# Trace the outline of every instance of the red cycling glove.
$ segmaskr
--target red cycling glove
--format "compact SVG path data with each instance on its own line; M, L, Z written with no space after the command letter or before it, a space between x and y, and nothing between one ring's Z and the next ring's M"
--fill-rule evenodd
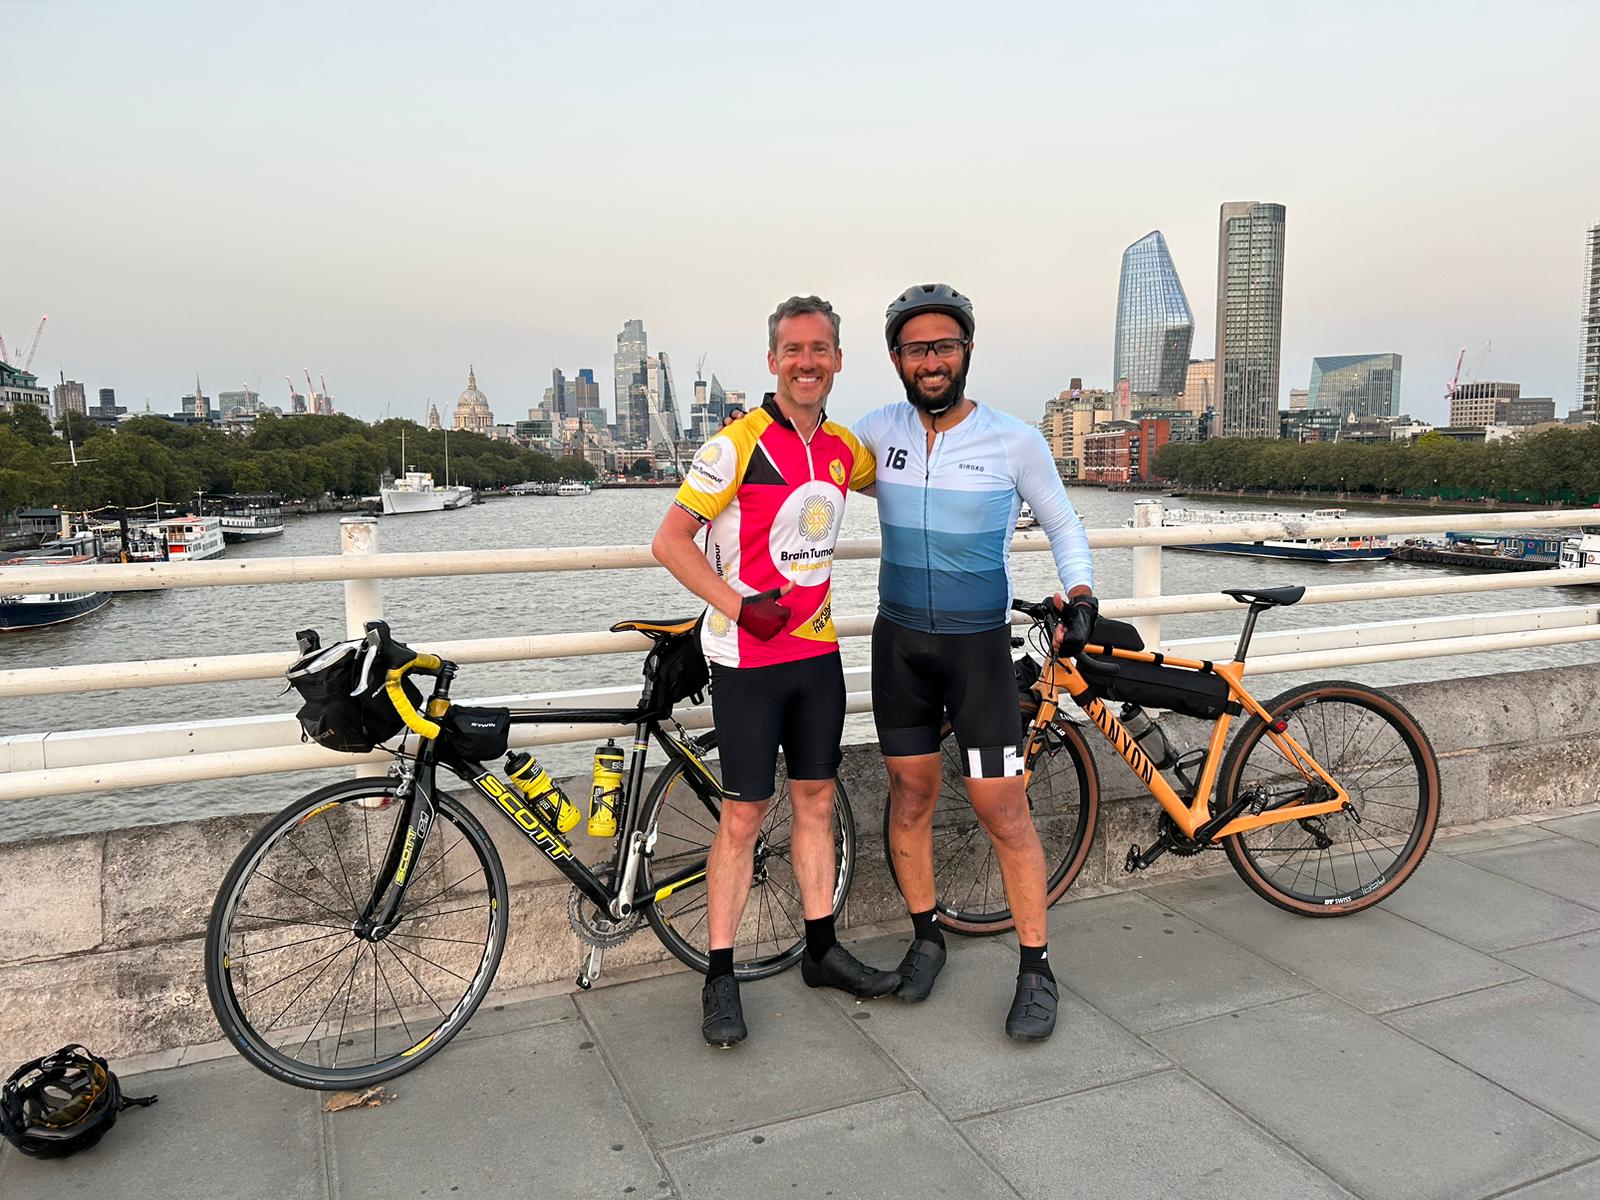
M763 641L769 641L782 632L789 622L792 611L779 602L778 598L782 593L780 589L772 589L743 599L737 624Z

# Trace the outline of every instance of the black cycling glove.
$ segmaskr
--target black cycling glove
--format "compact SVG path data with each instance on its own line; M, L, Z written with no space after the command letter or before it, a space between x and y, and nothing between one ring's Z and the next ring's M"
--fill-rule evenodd
M1098 600L1091 594L1085 594L1067 601L1062 621L1064 630L1059 652L1064 657L1073 657L1081 652L1090 639L1098 611Z
M791 617L791 610L779 602L778 597L782 595L781 589L771 589L743 599L737 624L763 641L769 641L783 631Z

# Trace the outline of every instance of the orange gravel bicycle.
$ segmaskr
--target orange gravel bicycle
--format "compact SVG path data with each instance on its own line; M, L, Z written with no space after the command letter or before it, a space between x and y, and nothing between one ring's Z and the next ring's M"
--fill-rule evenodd
M1046 853L1048 903L1059 901L1087 860L1099 811L1099 777L1080 722L1066 719L1061 704L1072 701L1146 786L1161 808L1154 842L1127 850L1123 869L1132 874L1168 854L1190 856L1221 848L1246 885L1272 904L1303 916L1341 916L1378 904L1402 885L1422 860L1433 838L1440 808L1436 755L1416 720L1401 704L1381 691L1351 682L1319 682L1292 688L1262 705L1242 684L1246 655L1260 614L1303 598L1303 586L1224 591L1249 609L1232 662L1190 660L1147 651L1132 624L1100 618L1083 653L1068 659L1051 653L1057 613L1049 604L1013 604L1035 622L1030 635L1045 657L1043 667L1026 654L1018 665L1025 736L1027 795ZM962 788L954 735L945 738L946 783L934 814L934 868L942 923L957 932L988 935L1013 928L997 861ZM1213 721L1206 745L1179 753L1148 709L1163 709ZM1230 747L1227 738L1235 716L1244 722Z

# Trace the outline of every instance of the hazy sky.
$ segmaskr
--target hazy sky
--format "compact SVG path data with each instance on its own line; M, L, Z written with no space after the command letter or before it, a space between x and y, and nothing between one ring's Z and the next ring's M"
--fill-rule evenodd
M1493 342L1477 377L1517 380L1564 411L1574 404L1583 231L1600 219L1600 123L1593 101L1600 3L1096 4L965 4L746 4L566 4L106 3L0 0L0 332L14 348L49 314L34 371L117 388L119 402L171 412L198 372L208 395L248 385L283 404L286 374L323 373L342 411L421 417L430 396L448 417L471 362L499 420L514 420L539 399L552 365L594 368L609 409L615 332L639 316L687 395L701 353L728 388L765 389L765 315L788 293L819 291L842 311L845 360L830 409L846 419L897 395L880 339L883 306L908 283L944 278L975 298L979 326L971 393L1030 419L1073 375L1109 387L1119 254L1153 227L1164 231L1197 318L1195 356L1209 357L1213 335L1218 204L1250 198L1288 206L1282 394L1307 382L1313 355L1395 351L1404 355L1404 409L1436 421L1458 350L1472 363Z

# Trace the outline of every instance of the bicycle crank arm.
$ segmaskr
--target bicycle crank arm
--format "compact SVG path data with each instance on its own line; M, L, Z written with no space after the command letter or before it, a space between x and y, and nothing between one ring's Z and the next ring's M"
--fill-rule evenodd
M627 860L622 879L617 889L616 895L609 906L610 914L617 919L626 917L634 911L634 891L640 867L646 848L646 835L640 831L635 831L630 838Z
M597 945L590 947L585 964L575 982L578 988L585 991L589 990L595 981L600 977L605 947Z

